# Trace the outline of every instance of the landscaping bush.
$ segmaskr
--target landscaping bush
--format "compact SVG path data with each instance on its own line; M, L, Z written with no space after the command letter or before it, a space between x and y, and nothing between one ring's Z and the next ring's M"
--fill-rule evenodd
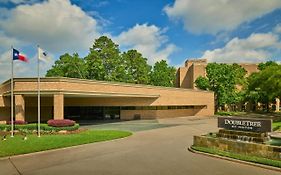
M74 124L73 126L57 127L50 126L47 124L40 124L40 128L42 132L46 131L46 133L57 132L63 130L69 131L73 131L79 129L79 124ZM33 131L37 131L38 128L38 124L36 123L31 123L33 124L19 125L15 125L14 130L17 130L26 133L32 133ZM11 125L1 124L0 125L0 131L10 131L11 129Z
M27 122L20 120L15 120L13 121L14 125L23 125L27 124ZM7 123L8 125L12 125L10 124L13 122L9 121Z
M41 130L50 131L57 131L55 132L63 130L69 131L73 131L79 129L79 124L74 124L73 126L59 127L48 126L47 124L43 124L42 126L41 124L41 128L44 128Z
M75 125L75 121L67 119L57 120L55 120L51 119L53 120L48 120L48 122L47 122L49 126L56 127L62 127L73 126Z
M15 130L20 130L18 131L25 130L29 130L34 131L32 130L37 130L38 126L37 123L31 123L33 124L19 125L15 125Z
M9 131L10 129L10 125L4 124L0 124L0 130L3 131Z

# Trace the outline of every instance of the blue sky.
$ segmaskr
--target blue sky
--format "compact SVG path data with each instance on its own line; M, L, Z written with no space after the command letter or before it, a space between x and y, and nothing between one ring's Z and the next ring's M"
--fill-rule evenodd
M148 58L150 65L162 59L167 60L170 64L178 67L182 65L186 59L190 58L194 59L205 58L210 62L224 62L228 63L237 62L251 63L270 60L281 61L281 0L238 0L234 1L228 0L156 0L150 1L140 0L39 0L0 0L0 80L9 79L10 49L11 45L17 48L30 58L30 64L16 63L16 76L36 76L36 45L38 44L50 54L51 58L49 63L42 65L42 76L60 55L66 52L72 53L77 52L82 58L86 55L94 40L102 35L107 35L120 45L121 52L130 49L137 49Z

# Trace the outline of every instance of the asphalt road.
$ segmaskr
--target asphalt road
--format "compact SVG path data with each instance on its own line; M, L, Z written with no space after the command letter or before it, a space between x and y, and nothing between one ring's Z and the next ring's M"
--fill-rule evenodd
M96 143L69 148L13 157L10 159L4 159L0 160L0 174L6 175L13 174L24 174L28 175L49 174L53 175L74 174L81 175L86 174L127 175L131 174L150 175L188 175L237 175L270 175L281 174L280 172L265 169L253 166L214 158L189 152L187 149L192 143L192 139L193 135L203 134L208 132L217 130L215 119L209 119L197 120L197 118L191 117L187 118L167 119L158 120L160 124L166 124L171 126L135 132L131 137L112 141Z

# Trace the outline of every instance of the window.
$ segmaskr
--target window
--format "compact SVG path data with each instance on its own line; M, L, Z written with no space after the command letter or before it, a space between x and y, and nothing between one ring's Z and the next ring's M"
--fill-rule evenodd
M121 107L121 110L178 110L182 109L180 110L187 109L206 109L207 107L206 105L198 106L193 106L189 105L187 106L125 106Z

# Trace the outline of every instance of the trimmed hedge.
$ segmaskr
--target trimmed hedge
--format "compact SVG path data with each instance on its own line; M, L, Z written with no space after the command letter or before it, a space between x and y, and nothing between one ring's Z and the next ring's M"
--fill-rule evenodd
M79 124L76 124L72 126L62 127L56 127L48 126L48 124L40 124L40 129L43 131L57 132L63 130L69 131L73 131L79 129ZM33 124L19 125L15 125L14 128L16 130L24 132L31 132L38 129L38 127L37 123L31 123ZM11 129L11 125L4 124L0 124L0 130L3 131L10 131Z
M72 120L68 119L63 119L59 120L51 119L52 120L48 120L47 122L49 126L56 127L61 127L74 126L76 122Z

